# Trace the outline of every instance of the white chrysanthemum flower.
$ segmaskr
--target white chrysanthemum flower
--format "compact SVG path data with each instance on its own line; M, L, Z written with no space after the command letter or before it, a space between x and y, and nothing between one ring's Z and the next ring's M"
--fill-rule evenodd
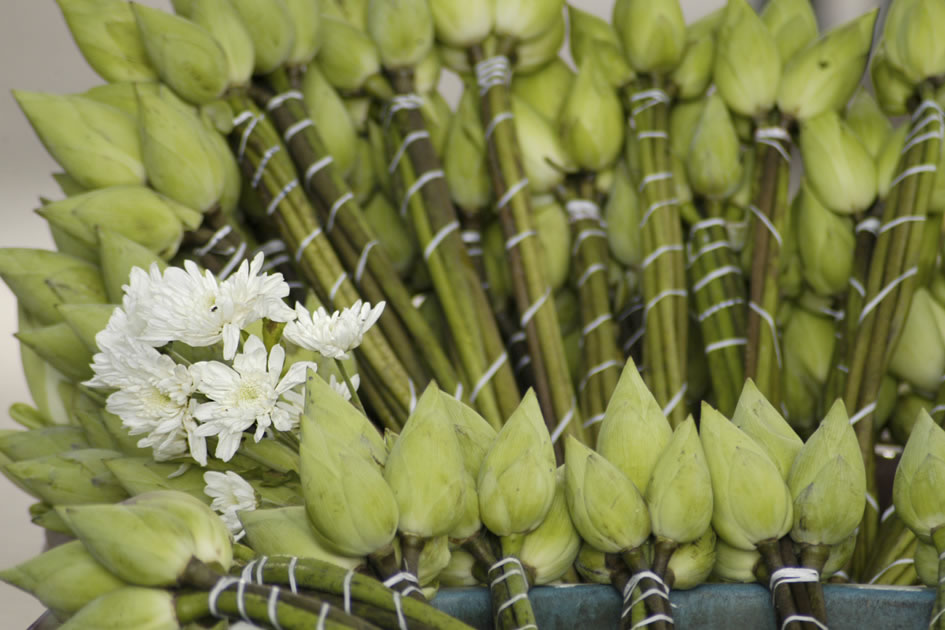
M274 345L268 355L262 340L251 334L244 344L243 352L235 356L232 368L218 361L198 362L191 367L199 391L211 400L196 407L195 416L202 423L195 432L203 437L218 436L218 441L215 456L225 461L230 460L239 447L244 432L256 424L255 441L259 441L271 426L280 431L289 431L298 425L298 405L292 400L281 400L291 389L305 382L306 368L317 369L315 364L310 362L298 362L292 365L284 377L280 378L285 358L285 349L280 345Z
M264 254L258 253L251 262L244 260L235 273L229 276L219 287L222 298L233 303L240 319L246 324L264 318L274 321L285 322L292 320L295 316L294 310L283 301L289 295L290 290L281 273L260 273L264 263Z
M343 380L339 381L333 373L331 376L330 374L329 386L346 400L350 401L352 396L351 391L346 383ZM355 374L350 378L351 384L355 391L359 390L360 379L359 375Z
M141 330L121 307L116 307L113 312L106 327L96 335L96 343L100 351L93 356L92 369L95 377L83 383L90 387L112 388L132 385L141 381L137 374L156 361L160 354L156 349L136 339Z
M252 486L239 475L232 471L221 472L206 471L204 475L205 486L204 493L212 499L211 508L220 514L225 524L236 540L242 538L245 533L238 515L240 511L254 510L257 506L255 492Z
M297 303L295 308L297 319L289 322L284 329L283 336L293 343L301 347L318 352L327 358L347 359L349 352L361 344L364 334L374 325L381 315L386 303L382 301L372 308L370 304L358 300L350 307L330 314L321 306L312 314L302 305Z

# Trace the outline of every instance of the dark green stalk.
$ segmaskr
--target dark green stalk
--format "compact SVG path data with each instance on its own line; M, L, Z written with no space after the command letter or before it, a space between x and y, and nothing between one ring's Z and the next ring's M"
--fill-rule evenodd
M643 593L651 593L643 599L650 617L659 617L652 623L647 625L655 630L667 630L669 626L674 625L672 612L668 597L668 589L662 581L658 581L650 577L643 577L638 581ZM624 552L621 555L633 577L650 573L650 565L646 559L642 548L638 547ZM624 598L624 606L629 603L633 593L627 593L625 587Z
M274 627L269 614L268 599L253 593L246 593L242 599L242 611L237 593L227 591L215 599L217 617L237 621L241 619L250 621L263 627ZM188 592L177 595L174 601L176 615L180 623L190 623L213 617L206 592ZM319 614L295 607L280 601L276 604L276 620L284 630L306 630L318 626ZM325 619L323 628L345 628L349 626Z
M789 585L792 597L798 610L799 614L815 619L820 622L826 624L826 614L825 612L823 618L817 617L814 613L809 595L809 587L820 588L819 573L817 579L812 581L798 582L791 582ZM781 557L786 567L798 567L798 560L793 547L793 542L789 536L784 536L780 540ZM816 624L807 623L803 624L806 626L812 626Z
M795 620L785 623L790 618L797 618L798 612L790 590L787 585L776 586L772 595L774 599L779 621L779 626L785 630L801 630L801 623ZM775 572L784 567L780 552L779 545L776 539L761 543L757 546L769 575L774 575Z

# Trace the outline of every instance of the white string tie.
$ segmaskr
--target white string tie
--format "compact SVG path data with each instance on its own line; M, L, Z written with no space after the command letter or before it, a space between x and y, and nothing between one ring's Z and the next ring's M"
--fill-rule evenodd
M316 630L325 630L325 624L327 616L329 609L328 603L322 603L320 610L319 616L317 621Z
M767 323L774 342L773 344L776 352L776 357L778 368L782 365L781 355L776 326L773 317L762 307L753 301L749 301L749 308L761 317Z
M505 246L506 251L510 251L526 238L534 236L537 236L537 231L530 229L523 231L507 240Z
M666 180L671 180L674 176L671 171L666 171L649 174L642 179L637 191L641 192L651 183Z
M891 569L897 566L909 565L914 563L914 558L901 558L894 561L880 571L869 580L868 584L876 584L883 575Z
M514 119L514 114L510 111L504 111L494 116L487 125L484 131L484 137L487 142L490 139L496 128L501 122Z
M196 255L201 257L207 254L224 238L232 231L231 225L225 225L214 233L205 245L195 250Z
M511 75L511 66L508 58L504 56L496 56L481 61L476 64L474 69L481 96L485 95L492 87L505 85L510 81Z
M693 285L692 292L697 292L713 281L726 275L741 274L741 268L733 265L727 265L715 269L707 274Z
M276 145L266 150L262 157L255 173L251 181L251 185L253 189L257 188L270 159L279 151L281 150L281 145Z
M921 215L908 215L895 218L886 223L879 229L879 233L881 234L898 226L904 224L911 222L925 222L927 216Z
M269 621L276 630L283 630L283 629L278 619L277 605L280 594L280 590L278 586L272 586L267 603L267 613Z
M861 420L867 416L875 411L877 405L876 400L861 409L855 415L850 418L850 424L854 425Z
M918 266L914 266L893 280L887 285L871 300L866 304L861 312L858 323L862 323L868 314L893 290L897 285L918 273Z
M445 177L445 172L441 169L434 169L425 173L412 184L408 190L402 202L400 209L400 216L406 216L409 202L413 195L417 193L421 188L431 181Z
M348 275L347 272L342 272L337 279L331 289L329 293L329 297L330 301L334 302L336 294L346 279L348 279Z
M292 556L289 562L288 573L290 589L293 594L297 594L297 584L296 580L295 573L296 566L298 562L298 557Z
M731 338L725 339L708 344L705 348L705 354L709 354L715 351L730 347L736 346L747 345L747 338L741 337L736 338Z
M538 311L545 303L549 298L551 294L551 289L549 288L522 314L520 321L520 327L525 328Z
M600 209L598 205L592 201L585 199L576 199L566 202L566 209L572 222L576 222L582 220L591 220L599 222L601 219Z
M446 238L453 232L459 230L460 226L458 219L451 222L443 226L433 237L424 249L423 255L424 260L428 262L434 251L442 242Z
M389 127L394 115L398 112L414 109L420 109L424 102L422 97L416 94L398 94L391 99L390 106L385 117L384 124L385 128Z
M292 138L307 127L314 127L313 121L309 118L305 118L293 124L288 128L286 130L284 134L284 140L287 145L291 142Z
M348 191L334 202L330 209L329 215L326 227L326 230L329 234L333 229L337 213L342 206L346 203L353 200L354 196L352 192Z
M589 369L579 385L579 391L583 392L586 388L589 382L589 380L598 374L606 370L614 367L618 368L622 367L623 363L617 360L608 360Z
M527 187L529 183L529 178L524 177L509 188L505 193L498 201L496 207L500 210L506 206L516 195Z
M303 255L304 251L312 242L316 238L322 233L322 227L317 227L304 238L300 243L295 254L295 261L300 261Z
M367 263L369 251L380 243L375 239L367 243L362 250L356 267L355 278L356 282L360 284Z
M333 157L329 155L324 157L310 165L307 169L304 175L304 178L307 188L311 188L311 180L317 173L325 167L333 162Z
M780 249L783 245L782 237L770 219L755 205L751 204L749 207L750 212L760 221L764 224L766 228L775 239Z
M937 170L937 164L921 164L906 169L893 180L889 187L890 190L903 181L905 178L926 172L931 173L935 173Z
M237 161L242 163L249 138L257 124L265 117L262 113L257 116L251 116L248 123L241 136L241 139L238 148Z
M578 279L576 285L580 289L586 283L590 276L597 272L607 271L606 265L599 263L595 263L588 266L587 268Z
M352 580L356 571L352 568L346 574L343 583L343 595L344 609L345 613L350 614L351 612L351 594Z
M507 352L503 352L493 363L480 378L475 385L470 395L470 403L475 403L478 396L481 391L485 386L494 376L504 363L508 360L508 356Z
M654 212L662 208L672 206L678 204L678 199L674 197L665 200L654 202L649 206L639 224L641 230L646 224Z
M228 576L221 576L208 594L208 605L211 615L217 618L223 618L227 615L221 615L217 608L218 597L230 586L240 581L236 578Z
M680 389L672 398L663 409L662 412L664 416L669 416L679 404L682 400L688 388L688 383L684 383Z
M575 238L572 248L572 256L577 256L581 245L586 238L597 237L606 239L607 235L605 231L597 228L588 228L581 230Z
M298 179L293 179L285 185L269 204L266 211L267 215L272 215L280 204L282 203L292 190L298 186Z
M407 134L394 156L388 168L389 174L394 174L400 161L410 144L418 140L425 138L429 139L430 137L429 132L425 130L420 130L418 131L414 131Z
M741 298L734 298L720 302L710 307L698 314L697 318L699 322L702 322L718 312L727 308L739 305L744 304L744 300Z
M558 440L572 420L575 414L576 397L572 397L571 406L569 410L562 419L551 435L551 440L553 444Z
M641 264L641 268L645 269L659 257L666 253L685 250L682 244L669 244L660 247L655 250L644 259Z
M267 102L266 109L271 112L275 109L282 106L286 100L298 100L303 101L304 99L302 92L295 90L290 90L274 96Z
M226 279L243 259L248 246L246 242L242 241L236 251L228 261L224 268L217 274L218 279L222 281Z

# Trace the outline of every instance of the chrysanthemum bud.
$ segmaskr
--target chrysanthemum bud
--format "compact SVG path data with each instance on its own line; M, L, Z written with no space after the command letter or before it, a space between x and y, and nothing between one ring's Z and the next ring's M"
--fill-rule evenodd
M453 200L461 208L472 210L485 207L489 203L492 188L486 160L486 145L483 130L478 112L478 97L473 89L465 89L455 114L451 121L443 157L444 170Z
M714 507L712 524L717 534L729 544L740 549L751 550L760 542L779 539L789 531L793 522L791 495L777 466L758 443L704 402L701 417L701 438L712 480Z
M306 71L302 86L302 91L308 113L319 132L319 136L328 152L334 160L333 166L344 176L348 175L354 164L357 151L357 136L352 122L339 95L316 66L312 65Z
M625 161L619 161L616 167L613 185L604 210L604 217L608 226L607 235L610 251L614 258L625 266L638 265L642 259L642 246L640 230L638 228L641 216L638 195Z
M752 380L748 378L743 387L732 420L732 424L754 440L766 453L775 464L782 477L786 479L796 455L803 446L803 442L769 401L761 393Z
M915 83L906 77L890 60L886 51L885 42L882 42L870 63L870 77L878 101L883 110L889 115L893 116L906 114L909 107L908 103L915 91Z
M945 433L926 412L921 411L904 450L895 475L893 487L893 501L898 515L921 541L927 543L933 542L938 550L944 547L942 537L945 532L945 498L941 491L945 478Z
M945 5L934 0L901 0L892 3L885 22L883 36L884 46L890 62L904 74L911 82L916 83L945 73L945 39L941 30L945 17Z
M193 0L188 16L192 22L206 30L217 43L224 55L227 71L222 78L230 86L242 86L247 84L252 76L255 60L253 41L238 12L228 0ZM220 77L214 79L219 81Z
M231 0L233 6L239 14L252 40L255 57L255 72L262 75L271 72L287 61L294 48L296 32L291 15L284 0Z
M386 68L393 69L415 66L429 53L433 46L434 26L430 7L427 0L371 0L368 9L367 31L376 45L381 61Z
M861 86L854 93L845 110L845 118L849 126L857 135L874 159L878 156L887 139L893 130L893 126L887 117L882 111L872 94Z
M702 536L690 543L680 546L675 550L670 558L667 570L667 584L671 582L673 590L686 590L694 588L706 582L712 572L716 559L716 533L709 527Z
M321 0L286 0L285 4L291 21L294 26L294 34L293 45L285 64L291 66L299 66L307 64L314 58L321 46Z
M905 323L898 341L892 352L889 368L892 373L917 388L931 393L937 390L945 373L945 308L935 301L927 289L921 287L915 290Z
M332 551L311 525L304 506L292 506L292 507L260 509L239 512L239 517L244 529L248 543L257 554L271 556L280 555L295 556L301 558L312 558L350 569L363 563L362 558L340 555Z
M178 618L173 594L166 590L147 588L125 587L103 595L88 604L61 626L62 630L123 630L127 628L145 628L149 630L177 630L181 627Z
M363 32L344 22L327 17L325 17L322 25L323 43L316 60L326 79L338 90L359 90L366 80L380 71L380 58L377 50L370 38Z
M482 42L491 33L494 22L494 12L495 8L493 0L431 0L430 5L434 21L437 39L449 46L463 49Z
M762 565L761 555L756 550L746 550L734 547L725 542L721 536L716 539L715 552L716 556L713 571L714 576L724 581L742 583L751 583L757 580L755 573L757 567Z
M766 112L774 106L781 75L781 60L777 45L764 23L745 0L729 0L722 23L719 28L713 77L720 94L727 104L735 113L752 117Z
M562 108L559 120L561 138L565 148L580 168L595 171L604 169L615 161L623 146L624 123L622 106L615 90L602 73L595 56L589 56L582 64Z
M716 93L707 98L698 123L695 127L686 157L686 166L690 184L695 191L710 198L720 198L728 196L737 188L741 180L742 168L739 158L740 144L728 111L721 97Z
M503 0L493 2L495 25L495 33L501 36L513 37L518 40L526 40L531 39L545 32L561 14L564 0Z
M669 73L677 66L683 55L686 42L686 29L683 13L678 0L625 0L619 12L615 6L613 24L623 44L624 50L631 65L637 73L647 73L660 74Z
M722 10L717 10L687 27L686 34L686 45L681 61L672 72L670 78L677 90L677 97L684 100L693 99L702 95L712 80L713 69L716 47L716 34L723 15Z
M761 14L761 19L775 40L781 58L784 63L791 62L795 54L817 38L818 32L816 16L809 0L773 0L765 4Z
M580 550L581 539L571 520L566 499L566 471L563 465L557 469L556 476L557 480L555 495L550 509L541 525L536 529L524 536L517 556L523 563L534 571L534 583L539 585L553 582L562 576L572 565Z
M614 87L620 88L633 78L634 72L624 57L619 38L611 25L600 17L567 4L568 17L570 28L570 51L575 62L579 67L587 55L599 55L599 65L603 70L604 74Z
M876 167L867 149L849 126L833 111L828 111L804 122L801 127L800 148L806 168L807 180L811 188L827 208L837 213L852 214L861 211L869 206L876 196L877 188Z

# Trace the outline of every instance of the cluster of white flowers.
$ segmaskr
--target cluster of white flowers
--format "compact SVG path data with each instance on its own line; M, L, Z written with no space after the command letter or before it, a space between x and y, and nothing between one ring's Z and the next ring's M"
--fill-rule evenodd
M245 535L238 513L242 511L251 511L257 507L257 501L253 487L238 474L232 471L221 472L207 471L204 475L205 486L204 493L212 499L211 508L220 514L223 521L236 540L240 539Z
M245 260L234 275L221 282L188 260L182 268L170 267L162 273L155 263L149 271L133 268L121 306L115 309L106 328L95 337L99 350L93 359L93 378L86 385L113 390L106 400L106 410L119 417L132 435L144 435L137 445L152 448L156 461L167 460L187 453L203 466L207 463L206 437L218 438L214 456L227 462L238 451L244 432L252 430L257 443L269 430L288 431L297 428L303 405L299 387L304 383L307 369L316 369L316 364L306 361L295 362L284 373L286 352L279 343L267 350L261 338L244 332L246 327L261 319L286 323L285 338L301 347L320 352L327 357L346 357L381 314L384 304L373 307L360 303L330 316L321 307L313 316L300 304L293 310L283 301L290 291L281 274L261 273L264 258L261 253L250 262ZM222 361L212 360L183 364L161 351L174 341L196 348L222 344Z

